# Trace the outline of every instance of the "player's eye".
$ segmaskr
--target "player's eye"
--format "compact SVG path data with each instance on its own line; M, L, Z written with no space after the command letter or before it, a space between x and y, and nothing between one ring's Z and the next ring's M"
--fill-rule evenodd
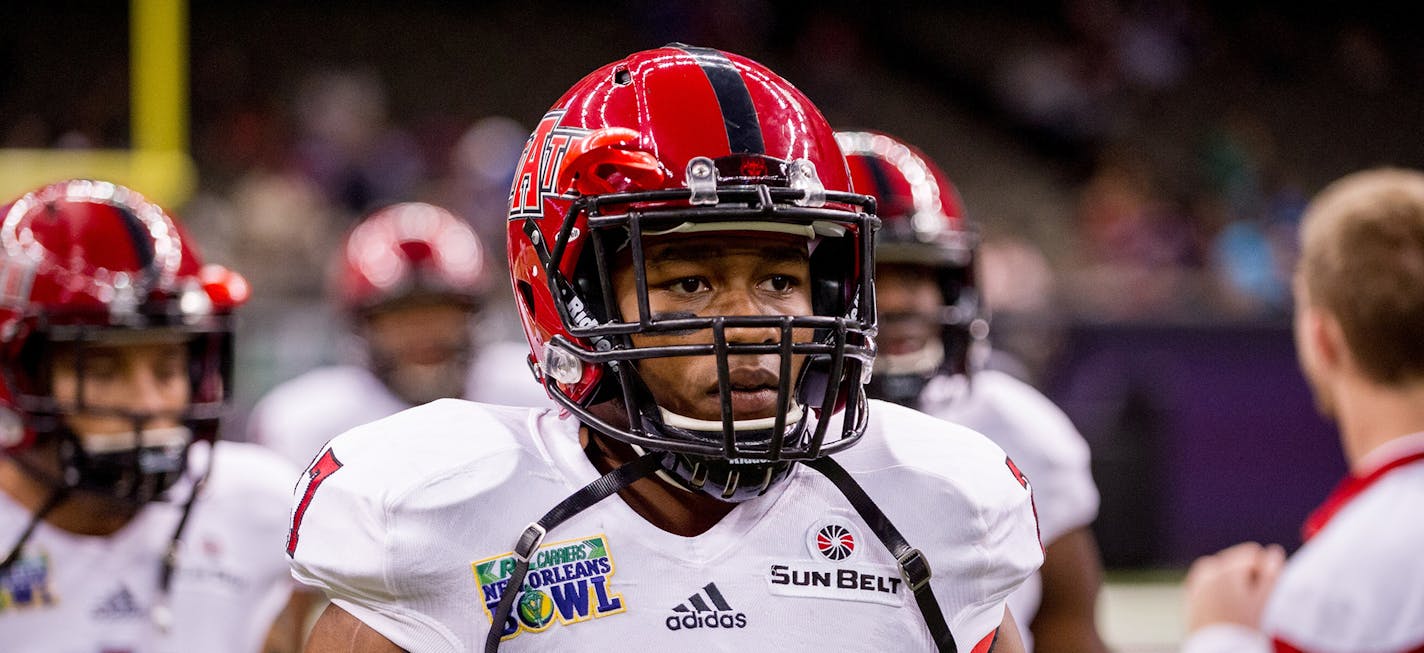
M794 276L788 275L774 275L763 281L761 285L764 289L779 293L786 292L800 285L800 280Z
M672 281L664 285L665 288L674 292L686 294L691 294L706 290L710 290L710 285L705 279L698 277L684 277Z

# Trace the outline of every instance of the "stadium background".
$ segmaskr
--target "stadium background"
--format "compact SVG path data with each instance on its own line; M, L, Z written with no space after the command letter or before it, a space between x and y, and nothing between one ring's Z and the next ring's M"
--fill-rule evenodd
M95 174L131 180L188 220L209 257L245 272L257 294L242 323L237 404L227 437L241 438L243 414L266 388L346 352L338 317L321 301L325 261L340 233L362 211L381 202L423 198L462 212L499 252L508 175L528 130L562 91L591 69L634 50L680 41L729 49L763 61L803 89L838 127L882 129L920 145L944 166L985 231L984 274L1002 366L1032 381L1063 406L1091 443L1104 504L1096 528L1111 581L1102 609L1106 632L1119 650L1169 650L1181 633L1175 583L1191 558L1246 538L1298 546L1297 526L1344 470L1332 427L1315 416L1290 345L1288 281L1296 222L1306 197L1343 172L1376 164L1424 165L1424 70L1424 47L1405 15L1359 3L1344 7L1249 8L1226 2L1074 0L1006 3L691 1L537 2L304 2L195 3L138 0L128 3L51 2L32 8L9 7L0 26L0 186L8 197L52 174ZM512 315L495 310L482 331L498 338L519 338Z

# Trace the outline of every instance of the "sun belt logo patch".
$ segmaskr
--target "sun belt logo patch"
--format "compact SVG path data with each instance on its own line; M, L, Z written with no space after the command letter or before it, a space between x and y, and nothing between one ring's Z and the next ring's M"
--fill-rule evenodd
M813 559L835 562L844 562L855 558L862 543L858 531L849 520L834 517L817 521L808 529L806 542Z
M816 521L808 528L805 538L810 560L790 560L770 566L766 576L769 591L773 595L876 603L893 606L903 605L905 593L900 591L903 583L896 568L873 560L874 554L862 554L865 544L855 521L844 515L831 515Z
M828 559L834 561L844 560L852 555L856 549L857 543L854 537L847 528L838 524L831 524L819 529L815 537L815 544L819 552Z
M486 617L491 620L505 591L517 591L515 608L504 626L502 636L506 641L524 632L543 632L556 623L567 625L626 611L622 596L611 591L609 580L615 569L605 535L592 537L545 544L530 559L530 567L522 586L511 590L507 585L517 562L510 552L471 563L474 575L481 588Z

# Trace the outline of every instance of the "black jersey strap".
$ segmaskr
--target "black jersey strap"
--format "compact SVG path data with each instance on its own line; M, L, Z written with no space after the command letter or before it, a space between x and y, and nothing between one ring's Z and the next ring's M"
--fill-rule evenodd
M513 550L516 563L492 618L485 645L486 653L496 653L502 640L502 634L530 566L530 560L541 545L546 533L576 515L643 478L663 468L661 462L667 454L660 452L650 452L611 471L567 497L536 522L529 525L520 537Z
M930 565L920 550L911 547L890 520L847 471L828 455L803 463L825 476L836 486L870 528L896 559L903 579L912 592L938 650L942 653L956 653L957 649L953 636L945 620L930 584L932 573Z
M8 554L0 564L0 576L8 571L10 567L18 561L25 545L40 522L51 512L68 498L69 494L68 488L58 487L51 490L41 507L35 512Z

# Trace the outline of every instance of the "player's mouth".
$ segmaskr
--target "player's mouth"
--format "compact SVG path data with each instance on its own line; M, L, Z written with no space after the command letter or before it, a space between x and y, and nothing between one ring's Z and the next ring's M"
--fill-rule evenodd
M778 387L778 374L763 368L744 368L732 369L729 374L733 415L737 419L751 419L775 416L777 409ZM720 391L714 387L709 393L712 398L720 402Z

